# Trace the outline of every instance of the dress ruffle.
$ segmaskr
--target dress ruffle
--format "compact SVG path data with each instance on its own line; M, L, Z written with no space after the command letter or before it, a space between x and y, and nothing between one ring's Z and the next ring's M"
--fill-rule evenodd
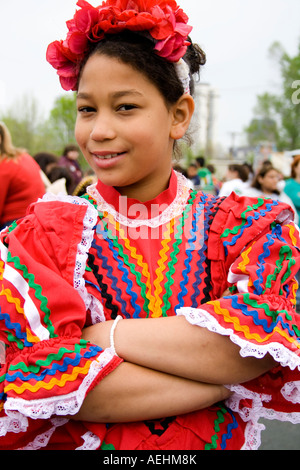
M86 396L95 385L120 364L121 360L109 349L104 349L81 340L82 330L86 321L86 312L94 302L87 293L83 279L87 257L92 241L97 214L91 205L82 200L63 196L57 199L47 195L45 199L31 208L28 217L4 233L0 242L2 266L1 276L2 288L1 312L0 317L5 325L0 338L6 346L6 362L0 370L0 436L5 436L9 433L24 433L28 436L34 419L37 435L51 435L50 428L43 432L46 423L54 420L58 427L62 425L61 421L55 421L55 417L75 415L79 411ZM61 218L65 220L64 226L53 229ZM9 439L2 438L0 442L9 445ZM53 291L60 294L54 296Z

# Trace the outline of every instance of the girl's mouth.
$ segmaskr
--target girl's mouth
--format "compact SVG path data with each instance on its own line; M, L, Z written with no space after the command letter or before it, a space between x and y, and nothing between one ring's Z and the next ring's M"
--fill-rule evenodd
M94 159L95 165L99 168L108 168L112 166L121 160L126 154L126 152L120 153L98 152L96 153L92 153Z

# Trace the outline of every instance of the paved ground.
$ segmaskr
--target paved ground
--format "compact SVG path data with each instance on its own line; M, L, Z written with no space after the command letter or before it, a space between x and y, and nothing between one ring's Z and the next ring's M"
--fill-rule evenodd
M266 430L262 432L262 444L259 450L300 450L300 425L295 425L288 423L282 423L278 421L273 421L265 420L261 422L266 426Z

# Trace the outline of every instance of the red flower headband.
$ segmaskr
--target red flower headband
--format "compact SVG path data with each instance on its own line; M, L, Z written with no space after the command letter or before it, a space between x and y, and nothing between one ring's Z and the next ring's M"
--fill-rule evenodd
M47 48L47 60L58 72L63 89L76 91L81 62L88 52L91 43L96 43L104 39L105 35L118 33L127 30L141 32L147 31L155 41L154 49L158 55L171 62L178 62L185 54L189 44L188 36L192 29L187 23L189 18L178 6L175 0L107 0L98 7L94 7L84 0L78 0L77 5L82 9L75 12L74 18L66 23L69 31L66 40L53 42Z

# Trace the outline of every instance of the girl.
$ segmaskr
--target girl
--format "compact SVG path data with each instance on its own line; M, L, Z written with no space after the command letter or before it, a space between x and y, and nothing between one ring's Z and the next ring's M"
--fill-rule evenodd
M279 184L281 180L281 176L279 171L271 165L266 164L261 167L257 172L252 183L251 187L245 190L244 195L252 197L259 197L270 198L274 200L278 200L287 204L291 206L295 214L295 221L298 225L299 221L299 217L293 202L290 198L285 192L281 192L279 188Z
M298 421L299 337L295 309L295 265L299 260L298 238L288 206L259 200L246 200L233 196L223 200L192 191L184 177L171 169L175 144L187 132L194 108L192 76L205 61L203 52L188 39L187 17L174 1L140 1L110 0L95 8L81 0L74 18L68 24L69 32L67 40L50 45L47 56L58 71L63 88L77 90L77 110L76 137L82 152L99 179L82 198L46 198L31 208L25 219L2 234L1 340L7 345L6 362L1 373L2 403L0 431L2 448L35 449L161 449L254 449L259 446L261 425L257 421L261 415Z

